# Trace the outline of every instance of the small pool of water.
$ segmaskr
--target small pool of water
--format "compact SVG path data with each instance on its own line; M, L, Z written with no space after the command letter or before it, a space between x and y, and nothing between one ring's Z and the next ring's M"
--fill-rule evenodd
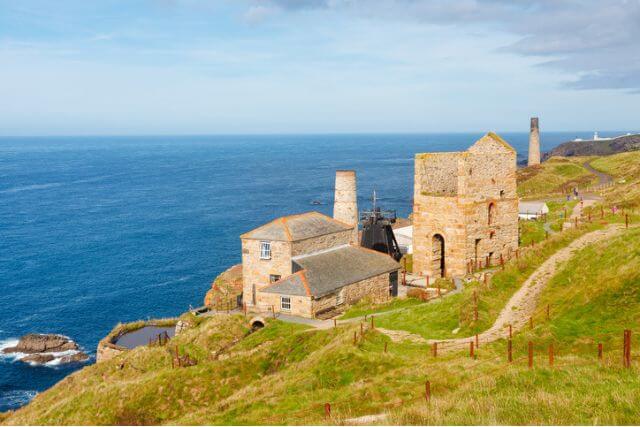
M131 349L143 345L147 345L151 339L155 341L158 339L158 335L164 335L165 331L171 339L175 334L175 326L145 326L141 328L127 333L119 337L115 342L116 345Z

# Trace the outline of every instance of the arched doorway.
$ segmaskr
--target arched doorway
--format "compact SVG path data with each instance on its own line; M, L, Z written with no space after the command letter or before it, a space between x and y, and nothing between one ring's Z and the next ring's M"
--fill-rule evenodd
M494 203L490 203L488 207L488 225L493 225L495 221L495 212L496 210L495 205Z
M443 236L439 234L435 234L432 239L432 271L434 275L434 278L438 278L445 277L445 242Z

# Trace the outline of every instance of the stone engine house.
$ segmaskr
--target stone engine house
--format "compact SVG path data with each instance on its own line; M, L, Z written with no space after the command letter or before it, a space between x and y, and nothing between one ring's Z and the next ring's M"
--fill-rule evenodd
M463 152L422 153L415 156L413 224L413 267L414 273L435 278L465 275L470 264L486 266L487 259L493 265L499 262L500 255L506 257L518 248L518 199L516 191L516 152L507 142L494 133L488 133Z

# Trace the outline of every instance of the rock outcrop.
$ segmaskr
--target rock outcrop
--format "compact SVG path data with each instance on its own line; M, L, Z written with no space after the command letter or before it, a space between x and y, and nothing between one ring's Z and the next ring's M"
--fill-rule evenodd
M238 296L242 294L243 279L242 274L242 265L238 264L231 267L219 275L213 282L210 289L205 296L204 303L205 306L223 309L226 307L235 307Z
M89 359L88 355L80 350L78 345L69 338L61 335L53 334L29 334L22 337L19 341L16 346L6 348L1 351L5 354L27 354L17 359L23 362L33 364L44 364L56 361L61 364L68 363L83 362Z

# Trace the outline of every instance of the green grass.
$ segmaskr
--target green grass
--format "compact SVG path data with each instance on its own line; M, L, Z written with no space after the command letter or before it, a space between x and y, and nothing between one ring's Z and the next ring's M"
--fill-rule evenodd
M493 323L508 300L536 268L542 264L549 256L567 245L577 237L589 231L600 228L600 224L594 223L585 228L571 230L551 236L533 248L525 249L517 262L515 259L506 264L504 271L497 271L493 277L489 286L475 282L465 285L463 292L433 302L411 306L400 312L385 314L376 314L376 324L382 328L406 331L430 339L442 339L474 334L487 328ZM478 298L478 320L474 321L473 306L474 291Z
M523 168L518 171L518 193L519 197L534 198L544 197L556 193L561 192L576 186L581 187L587 186L597 182L597 177L589 171L582 165L588 158L578 157L564 158L554 157L544 162L538 166Z
M595 169L613 176L619 179L637 179L640 175L640 151L635 151L633 152L629 152L621 153L609 156L603 156L591 161L590 165Z
M339 319L347 319L365 316L374 313L380 313L398 309L416 306L425 303L415 298L396 298L386 303L378 304L371 303L370 301L364 300L350 307Z
M544 222L541 220L520 220L519 223L520 243L522 246L526 246L530 245L532 241L535 242L539 242L545 239L546 233L544 227Z
M541 309L535 316L535 328L515 334L513 343L515 363L507 365L504 340L480 346L477 360L469 359L466 350L432 357L429 345L406 342L396 343L380 332L367 330L361 339L358 324L321 331L271 320L259 331L250 335L243 316L212 317L170 342L184 351L192 351L199 362L194 368L171 369L168 348L143 347L110 361L90 366L66 378L51 389L37 396L30 405L14 413L0 415L0 423L14 424L339 424L349 417L388 412L390 417L385 423L408 424L639 424L640 372L637 359L631 372L620 368L620 340L623 327L637 328L640 310L640 230L630 229L618 238L581 250L551 281L541 297L540 306L551 305L550 321ZM417 305L406 310L448 305L455 318L454 301L459 298L458 310L469 305L469 292L476 288L480 296L481 328L490 323L490 318L535 263L570 240L570 233L564 232L522 258L520 270L513 265L494 277L492 288L485 291L480 284L471 285L466 292L435 304ZM526 342L535 342L535 369L528 370L525 359ZM558 349L554 369L547 367L546 348L553 341ZM431 380L432 400L428 406L423 397L425 379ZM605 343L605 363L598 364L595 343ZM331 402L333 419L324 419L324 402ZM635 355L640 347L637 339L632 346ZM358 336L357 344L352 343L354 331ZM378 326L384 316L375 316ZM432 323L438 324L436 311ZM117 368L124 360L125 369Z

